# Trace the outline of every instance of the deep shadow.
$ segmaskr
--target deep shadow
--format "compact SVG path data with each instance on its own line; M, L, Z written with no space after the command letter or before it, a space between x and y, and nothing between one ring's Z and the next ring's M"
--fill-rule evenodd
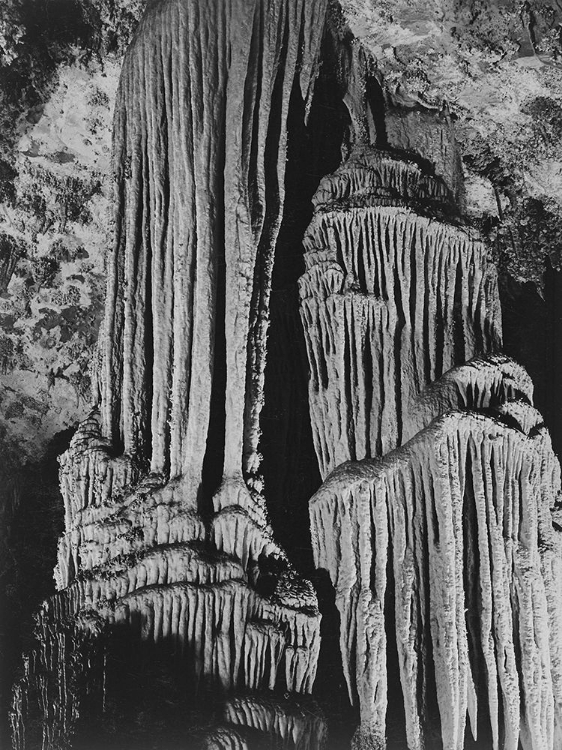
M102 673L96 676L96 684L87 698L76 727L76 733L72 743L73 750L150 750L157 748L164 750L178 750L195 746L190 738L193 731L212 722L216 703L216 691L202 690L198 697L191 683L192 679L186 657L174 641L167 639L156 644L151 641L143 641L132 628L122 626L113 629L105 639L106 659L105 680Z
M8 723L8 711L11 699L11 686L20 664L21 654L28 651L33 642L33 615L42 601L54 592L53 569L56 563L57 540L63 530L63 504L59 488L57 457L67 449L75 429L67 429L54 436L41 460L34 464L18 465L17 459L4 453L3 457L10 469L9 485L3 484L0 495L0 501L11 505L2 518L2 568L0 582L0 709L1 713L0 734L0 747L9 747L11 734Z
M276 537L300 572L309 577L313 574L308 511L308 501L321 484L316 455L314 450L308 400L308 364L303 331L299 312L298 279L305 272L302 239L313 215L312 197L322 177L334 171L341 161L341 144L349 119L345 108L340 100L332 38L326 33L322 47L322 62L307 125L305 121L304 105L297 85L293 88L288 117L288 159L286 168L284 213L275 252L270 305L270 321L265 378L265 403L260 418L261 433L260 450L263 455L262 469L269 512Z
M328 742L326 750L343 750L350 747L351 739L359 722L359 710L357 705L352 706L349 699L347 687L343 672L339 641L340 625L340 617L335 602L335 593L327 571L320 569L315 571L312 579L318 596L320 609L322 613L321 632L322 642L314 691L314 696L326 716L328 728Z
M544 297L540 295L533 282L519 282L506 273L500 276L500 297L503 321L504 352L525 367L534 382L534 404L541 413L552 437L553 447L558 456L562 456L562 393L560 387L562 380L562 272L554 270L548 262L545 270Z

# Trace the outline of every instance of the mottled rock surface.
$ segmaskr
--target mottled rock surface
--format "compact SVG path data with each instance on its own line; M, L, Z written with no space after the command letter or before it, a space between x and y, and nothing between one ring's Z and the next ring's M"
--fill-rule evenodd
M408 117L420 129L424 110L439 111L445 104L456 118L455 129L468 178L467 187L470 210L479 214L487 213L503 220L501 233L511 237L513 243L508 262L510 270L519 279L541 279L545 255L556 265L561 258L557 240L544 225L560 226L560 165L556 154L561 134L559 116L562 92L560 72L560 8L556 2L460 2L449 0L441 3L345 0L342 4L353 33L374 55L393 102L410 110ZM538 226L535 212L542 214Z

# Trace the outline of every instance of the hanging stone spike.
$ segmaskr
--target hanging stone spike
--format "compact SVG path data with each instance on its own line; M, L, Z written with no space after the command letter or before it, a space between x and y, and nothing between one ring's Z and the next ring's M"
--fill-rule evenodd
M362 145L334 174L323 179L315 197L315 212L305 239L306 270L300 281L301 311L309 360L309 404L318 463L325 482L309 503L315 566L329 571L340 616L340 647L351 701L358 702L361 721L354 740L356 749L381 750L387 746L388 638L394 639L397 650L409 750L422 750L437 727L445 750L464 750L467 723L476 739L478 715L487 716L492 750L556 750L562 740L560 666L562 630L559 614L562 579L562 537L553 521L560 503L560 468L541 417L532 406L532 383L523 368L501 354L501 320L496 273L485 244L474 232L451 220L451 196L443 182L399 155ZM389 594L394 600L393 621L385 609ZM437 704L438 716L427 714L427 705ZM393 570L390 592L387 570Z

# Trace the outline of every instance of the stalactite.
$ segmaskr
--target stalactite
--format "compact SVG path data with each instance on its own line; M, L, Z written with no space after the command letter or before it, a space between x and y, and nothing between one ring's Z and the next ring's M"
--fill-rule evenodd
M550 512L560 492L559 468L543 433L531 436L488 417L471 413L452 412L433 423L403 447L380 459L347 464L334 472L311 502L315 564L330 571L342 620L341 641L350 693L359 697L364 722L384 748L386 703L378 694L386 690L384 617L379 617L385 594L387 564L392 564L395 581L395 633L406 712L408 748L422 748L427 717L423 715L424 693L419 687L427 683L426 674L434 669L444 748L460 750L464 745L465 716L471 712L474 725L479 702L488 700L494 749L504 735L504 748L556 748L562 725L560 651L562 636L559 617L561 583L562 537L553 527ZM474 676L480 659L485 663L487 697L476 694Z
M326 736L325 722L314 705L300 701L294 700L288 705L272 695L264 698L250 694L228 700L224 706L222 713L224 725L214 728L206 735L202 745L205 750L248 750L253 746L252 738L258 736L260 740L260 747L273 747L285 750L321 750L325 746Z
M274 248L283 209L288 110L291 91L296 83L306 104L310 100L327 0L216 1L212 3L152 2L124 62L117 103L114 141L118 184L116 210L117 232L115 250L109 265L108 302L103 340L104 362L100 380L104 434L133 454L140 453L149 459L152 471L188 476L197 488L201 475L210 405L214 353L222 346L212 338L215 324L224 327L227 379L224 470L227 477L254 473L258 466L259 413L261 409L270 281ZM217 293L224 294L224 321L217 323ZM225 267L224 291L217 292L221 261Z
M439 726L444 750L464 750L467 716L475 738L480 714L488 717L492 749L554 750L561 743L561 646L562 536L555 522L560 502L560 469L540 414L532 406L533 386L524 368L497 352L501 344L501 318L495 269L483 240L459 223L446 186L400 158L363 145L332 175L323 180L315 198L315 212L305 239L306 270L300 281L301 308L310 368L309 401L319 467L326 481L309 503L315 564L329 572L340 617L340 649L350 698L359 704L361 723L354 740L357 748L385 749L390 639L397 652L409 750L423 750L433 729ZM440 716L427 715L434 701Z
M322 717L311 712L310 707L305 704L297 702L288 708L274 699L258 698L253 696L232 699L226 704L224 714L226 720L232 724L250 727L275 735L282 740L282 747L293 748L297 750L321 750L326 739L324 721Z
M429 424L434 419L450 410L466 409L470 410L495 412L506 415L509 410L517 409L514 404L518 402L522 405L518 411L522 418L533 419L528 410L533 398L533 385L526 371L510 358L503 355L497 354L477 357L448 371L436 381L425 388L411 406L409 411L405 416L403 438L407 440Z
M363 149L360 153L363 170L357 171L354 156L337 172L322 181L315 198L316 211L305 238L306 273L300 279L301 311L311 371L309 392L314 438L323 477L343 461L384 454L403 442L414 403L427 386L449 370L476 355L496 350L501 342L501 324L495 267L487 262L488 249L472 231L415 213L412 207L436 196L442 202L448 191L436 178L424 176L418 166Z
M403 158L397 159L395 154L388 153L363 145L358 145L335 173L323 178L315 194L313 201L317 210L328 210L335 205L344 208L350 200L353 206L391 205L409 206L424 213L455 214L457 210L453 195L441 179L428 175L416 162Z
M226 727L218 726L209 731L203 741L201 746L202 750L249 750L249 745L239 731L231 727Z

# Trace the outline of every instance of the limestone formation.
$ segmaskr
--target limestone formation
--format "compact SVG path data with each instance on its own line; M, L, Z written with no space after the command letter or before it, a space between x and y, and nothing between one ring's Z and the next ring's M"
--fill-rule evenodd
M501 323L495 267L487 261L487 247L467 229L415 213L414 206L435 202L442 209L448 197L446 187L436 179L423 174L419 167L368 148L352 156L337 173L323 180L314 199L316 211L305 240L307 271L300 281L302 315L311 368L310 399L315 442L323 477L343 461L384 454L413 434L409 423L416 398L425 385L480 352L496 351L501 338Z
M192 485L192 496L185 499L195 505L201 478L212 399L213 371L220 361L226 368L226 396L220 396L224 413L224 477L254 476L258 469L259 414L262 402L269 292L275 243L282 215L288 108L292 88L298 87L306 108L311 97L327 0L214 1L210 3L152 2L125 58L116 107L114 146L118 187L116 198L116 241L110 261L100 386L104 434L128 453L145 457L152 472L187 477Z
M562 536L555 522L560 503L560 469L541 418L532 405L532 385L526 372L512 360L496 353L501 345L501 320L495 270L485 244L454 217L445 185L396 153L364 147L321 183L315 197L315 214L305 239L307 269L300 282L302 315L310 366L310 409L319 464L326 481L309 503L315 564L330 573L340 617L340 646L350 698L358 702L362 720L355 739L357 748L386 748L388 702L389 654L396 648L409 750L423 750L436 728L446 750L465 748L467 716L475 740L480 727L482 747L555 750L562 742L562 695L561 668Z
M199 686L213 685L218 702L241 691L310 693L317 669L320 617L313 587L294 571L270 529L258 471L259 415L262 403L269 293L274 250L283 210L289 100L294 90L308 108L315 76L325 15L325 0L226 1L205 3L162 0L150 3L125 58L116 105L114 130L115 196L115 243L109 257L105 322L100 337L99 404L79 428L59 464L65 510L65 530L59 544L55 576L59 592L44 604L38 616L38 645L25 664L22 679L15 691L13 722L16 748L26 748L26 718L37 693L45 750L70 744L84 701L93 699L105 679L112 635L126 629L135 638L175 648L195 696ZM251 693L224 706L225 730L212 741L236 747L239 727L280 736L291 748L319 747L323 733L320 715L292 717L281 701L260 703Z
M351 701L358 705L357 750L387 748L389 710L404 712L404 737L389 738L409 750L466 750L469 732L494 750L558 750L562 745L562 501L559 464L539 412L532 406L533 386L524 368L502 353L502 323L496 265L483 236L465 221L462 171L449 113L419 110L386 87L373 61L343 26L334 3L317 0L150 0L124 61L115 112L113 154L115 171L114 242L108 256L105 316L99 339L94 405L59 461L64 520L55 573L57 592L38 610L34 645L25 656L13 696L13 750L84 750L98 732L129 741L128 747L323 750L328 739L325 719L312 698L321 650L319 605L314 586L296 571L270 524L261 452L268 330L276 251L297 255L304 350L308 356L310 421L322 484L309 502L315 567L327 572L335 592L343 673ZM317 78L343 157L333 173L317 176L310 215L287 190L292 138L307 137ZM143 723L145 700L155 722L148 737L128 732Z
M435 678L443 748L463 748L468 714L475 736L478 711L490 712L492 747L556 748L561 740L560 608L562 564L559 533L553 529L551 510L559 501L560 473L543 426L528 436L521 425L509 426L481 414L452 412L434 422L405 445L383 458L346 465L335 471L310 504L316 564L330 571L342 617L341 644L349 690L359 698L363 720L362 731L384 747L386 703L386 665L385 597L390 575L394 580L390 596L395 600L395 619L390 631L396 640L405 707L409 748L423 748L424 729L434 717L427 715L427 685Z

